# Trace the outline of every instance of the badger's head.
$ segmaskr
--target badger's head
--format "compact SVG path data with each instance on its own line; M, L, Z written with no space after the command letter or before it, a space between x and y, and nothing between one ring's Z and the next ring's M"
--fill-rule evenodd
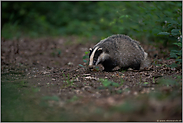
M109 56L109 54L104 51L104 49L98 46L94 48L92 48L94 49L90 48L89 59L89 67L90 69L93 68L94 65L97 65L105 61Z

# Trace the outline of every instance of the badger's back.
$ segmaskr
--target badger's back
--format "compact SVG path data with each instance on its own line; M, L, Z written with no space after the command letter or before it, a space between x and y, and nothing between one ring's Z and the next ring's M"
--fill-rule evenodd
M113 35L105 39L100 41L99 43L94 46L94 48L97 47L102 47L104 51L104 52L108 53L112 61L115 61L117 65L118 66L122 68L126 68L130 67L134 69L138 69L140 66L142 62L145 58L147 54L145 53L143 49L138 42L132 39L128 36L120 34L116 35Z

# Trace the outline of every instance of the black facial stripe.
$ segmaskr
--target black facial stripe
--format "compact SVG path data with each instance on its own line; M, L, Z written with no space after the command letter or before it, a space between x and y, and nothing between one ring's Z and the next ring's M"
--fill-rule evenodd
M94 66L95 65L98 59L98 58L102 52L101 50L97 50L94 55L93 62Z

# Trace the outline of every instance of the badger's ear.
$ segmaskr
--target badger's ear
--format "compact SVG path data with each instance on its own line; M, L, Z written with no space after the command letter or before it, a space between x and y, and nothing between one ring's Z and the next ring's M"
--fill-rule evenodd
M90 51L92 51L92 48L89 48Z
M98 50L102 50L102 48L98 48Z

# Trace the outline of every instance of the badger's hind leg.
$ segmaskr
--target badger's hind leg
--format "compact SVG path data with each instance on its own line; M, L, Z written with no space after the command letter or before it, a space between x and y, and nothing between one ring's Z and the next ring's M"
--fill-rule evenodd
M140 64L137 64L133 65L132 69L135 70L140 70Z

